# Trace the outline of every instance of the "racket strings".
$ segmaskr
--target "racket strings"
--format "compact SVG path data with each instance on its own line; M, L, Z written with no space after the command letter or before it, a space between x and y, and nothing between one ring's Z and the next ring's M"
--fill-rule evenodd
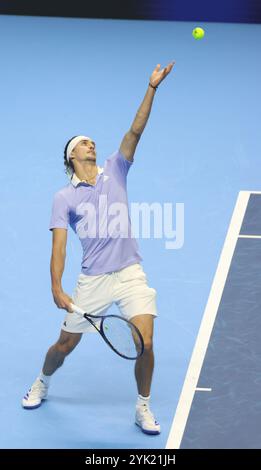
M134 325L128 322L123 319L116 317L106 317L103 322L103 332L107 339L113 347L116 350L122 355L129 358L135 358L139 356L142 352L143 347L141 338L136 329Z

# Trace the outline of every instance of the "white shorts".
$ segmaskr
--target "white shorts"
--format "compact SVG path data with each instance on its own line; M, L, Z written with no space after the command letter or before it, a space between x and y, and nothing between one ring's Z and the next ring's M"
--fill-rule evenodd
M77 285L72 295L73 303L80 307L87 313L94 315L105 315L110 306L115 302L118 307L123 318L129 320L136 315L147 314L157 317L156 300L156 290L147 286L147 279L141 264L137 263L115 272L97 275L86 275L82 273L79 275ZM96 330L85 318L78 314L68 312L62 324L62 330L73 333L97 332Z

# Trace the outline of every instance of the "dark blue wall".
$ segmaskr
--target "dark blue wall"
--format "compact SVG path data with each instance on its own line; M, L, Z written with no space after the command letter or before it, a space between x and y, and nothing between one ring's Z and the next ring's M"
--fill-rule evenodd
M261 23L261 0L154 0L74 0L71 2L59 0L28 0L18 1L8 0L0 1L0 14L8 14L50 16L73 17L138 19L188 21L232 22L247 23Z

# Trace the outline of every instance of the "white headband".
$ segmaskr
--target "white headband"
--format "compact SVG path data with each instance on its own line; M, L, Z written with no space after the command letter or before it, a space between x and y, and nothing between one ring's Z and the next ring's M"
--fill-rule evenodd
M79 142L83 140L93 140L89 137L85 136L78 136L74 138L73 138L69 144L67 148L66 157L68 162L69 162L71 154L72 151Z

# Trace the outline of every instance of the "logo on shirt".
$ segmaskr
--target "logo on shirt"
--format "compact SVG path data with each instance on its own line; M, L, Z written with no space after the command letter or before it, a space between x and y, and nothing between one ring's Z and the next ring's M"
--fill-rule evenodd
M109 178L109 176L108 175L104 175L104 179L103 177L104 182L108 180Z

